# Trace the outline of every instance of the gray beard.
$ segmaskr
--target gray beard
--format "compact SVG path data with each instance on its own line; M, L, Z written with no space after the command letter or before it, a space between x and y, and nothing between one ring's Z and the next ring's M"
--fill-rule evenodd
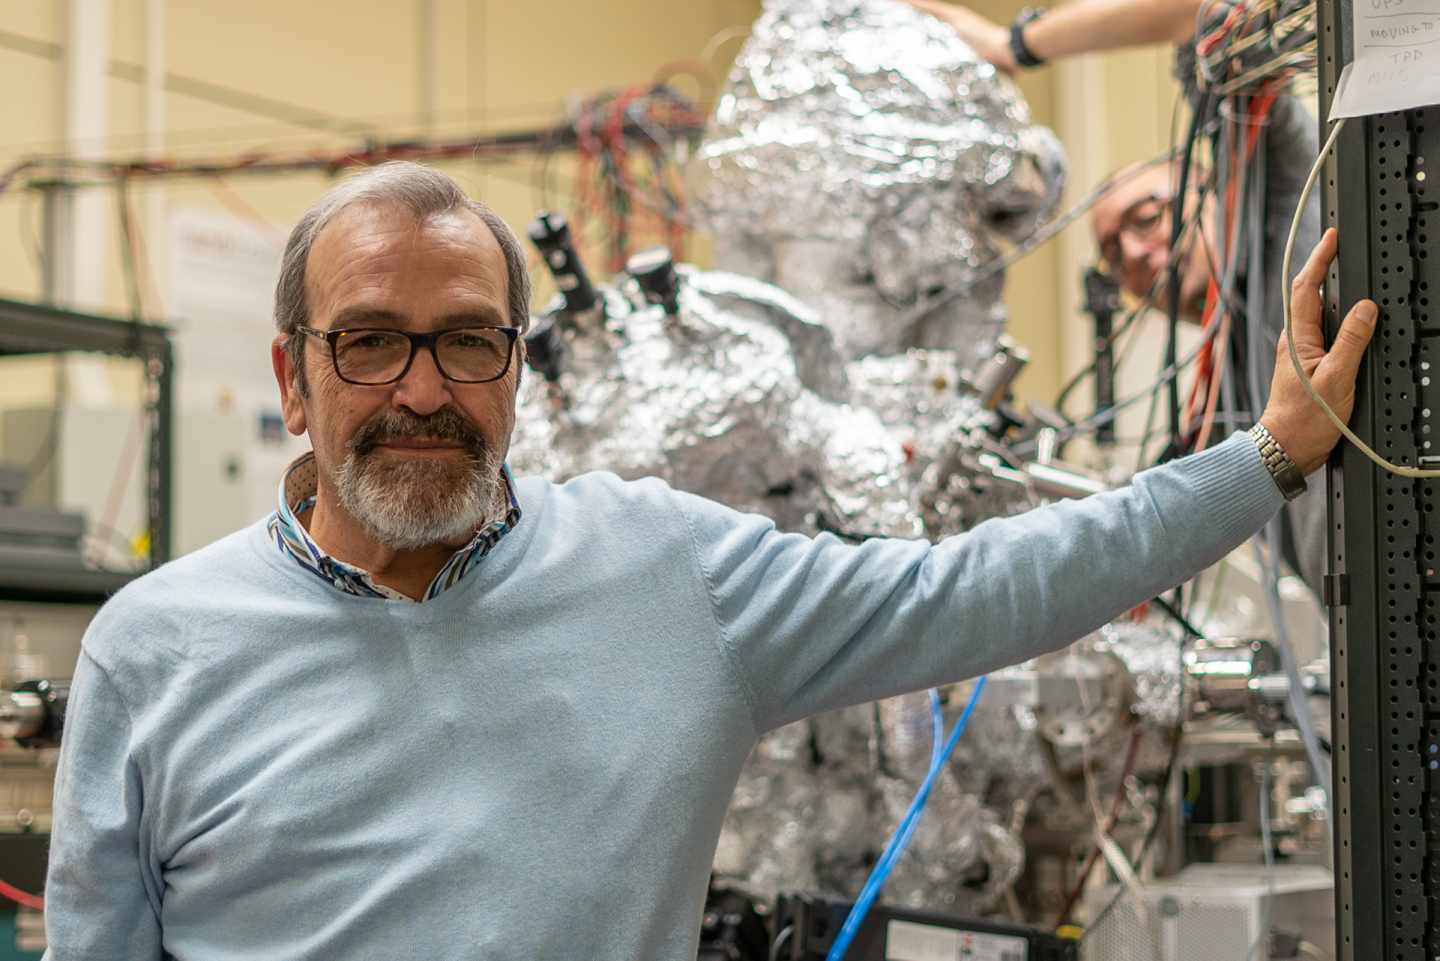
M335 472L333 479L340 504L375 541L393 550L416 550L440 544L454 544L466 540L495 514L502 495L502 462L497 452L487 446L480 463L468 457L463 463L417 459L386 463L372 452L362 456L351 450Z

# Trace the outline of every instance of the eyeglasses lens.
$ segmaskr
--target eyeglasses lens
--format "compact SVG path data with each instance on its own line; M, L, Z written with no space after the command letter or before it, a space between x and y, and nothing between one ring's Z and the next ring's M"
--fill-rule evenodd
M336 368L342 378L353 383L375 385L391 382L401 375L410 359L412 341L401 332L370 330L342 334L334 344ZM444 376L460 382L479 382L495 379L504 371L511 349L507 334L492 328L465 328L446 332L435 342L438 362Z

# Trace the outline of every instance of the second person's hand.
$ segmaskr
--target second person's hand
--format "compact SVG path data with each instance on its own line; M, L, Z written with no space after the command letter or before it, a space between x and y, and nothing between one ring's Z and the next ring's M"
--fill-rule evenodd
M914 7L950 25L964 42L984 58L1006 73L1013 73L1017 68L1009 44L1009 29L990 20L964 7L937 0L901 0Z

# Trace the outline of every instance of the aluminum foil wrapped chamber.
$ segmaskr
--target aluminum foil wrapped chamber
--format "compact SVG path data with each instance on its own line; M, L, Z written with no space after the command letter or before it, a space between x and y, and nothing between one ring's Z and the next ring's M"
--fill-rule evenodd
M557 482L590 470L605 469L627 479L653 476L740 510L769 516L782 530L829 531L853 538L871 534L915 537L922 533L905 475L906 451L871 411L848 404L848 389L830 335L803 306L771 286L721 273L708 273L681 266L674 312L646 302L637 292L607 291L603 315L580 319L555 314L540 323L562 325L567 362L552 380L530 375L522 386L510 463L518 473L539 473Z
M1010 80L963 43L949 26L894 0L768 0L726 83L703 142L687 173L697 218L714 236L718 267L772 281L813 307L832 325L847 357L897 353L911 346L956 350L961 366L971 366L1004 329L1003 274L996 272L975 283L979 268L1000 254L1000 241L1022 239L1052 213L1064 183L1063 151L1050 130L1031 124L1027 106ZM916 310L928 297L970 288L935 311Z

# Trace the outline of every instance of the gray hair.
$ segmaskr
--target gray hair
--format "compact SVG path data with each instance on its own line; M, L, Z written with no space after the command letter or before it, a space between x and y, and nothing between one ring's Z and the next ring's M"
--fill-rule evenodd
M355 204L400 205L419 222L429 217L464 209L474 214L491 230L504 254L508 279L508 309L510 325L524 329L528 328L531 287L523 250L513 231L489 206L468 197L454 179L440 171L408 161L391 161L369 169L331 188L305 212L290 234L283 255L275 296L274 317L278 330L290 337L286 345L298 368L305 338L293 336L297 327L309 323L306 296L306 271L308 258L315 239L328 224L345 209Z

